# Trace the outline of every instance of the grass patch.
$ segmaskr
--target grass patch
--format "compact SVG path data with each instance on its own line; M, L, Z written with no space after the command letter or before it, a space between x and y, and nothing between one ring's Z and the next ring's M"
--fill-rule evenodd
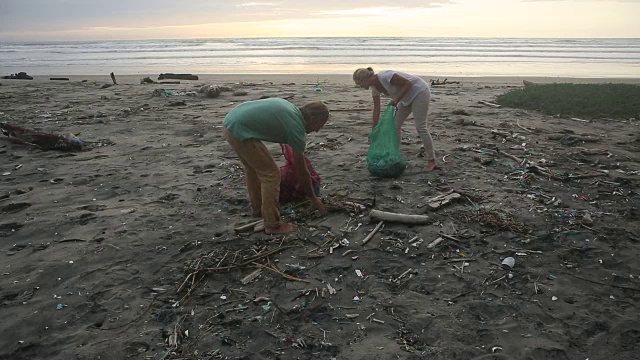
M627 119L640 117L640 86L631 84L583 84L559 83L557 84L535 84L512 90L497 97L496 103L508 107L539 111L548 115L564 117L575 117L591 119L603 118Z

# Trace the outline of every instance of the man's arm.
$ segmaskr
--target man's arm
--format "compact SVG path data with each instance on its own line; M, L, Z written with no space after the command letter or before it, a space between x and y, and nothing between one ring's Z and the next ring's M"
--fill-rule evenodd
M306 165L303 155L298 153L294 151L294 159L296 166L296 170L302 186L307 196L314 206L316 207L320 214L325 215L327 214L327 210L322 202L315 194L313 188L311 176Z

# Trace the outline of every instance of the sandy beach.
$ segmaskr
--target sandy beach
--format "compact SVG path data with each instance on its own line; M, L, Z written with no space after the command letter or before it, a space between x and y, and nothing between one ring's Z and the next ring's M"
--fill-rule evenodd
M640 348L639 180L640 176L640 119L572 119L552 117L535 112L480 104L528 82L613 82L640 83L640 79L587 79L507 77L447 79L458 83L432 87L432 102L428 118L441 170L424 174L420 143L411 119L404 124L401 151L409 166L399 179L377 179L368 174L366 163L372 104L370 91L356 88L349 75L201 75L199 80L168 84L139 84L142 76L117 76L118 85L105 88L110 76L71 76L69 81L50 81L48 75L26 80L0 80L0 121L55 134L73 134L94 147L88 152L44 151L0 137L0 360L67 359L506 359L637 359ZM300 227L299 234L282 237L234 230L253 221L239 161L221 135L223 116L239 102L281 96L298 105L317 100L325 101L332 113L330 122L319 133L308 135L307 155L322 178L321 194L331 213L318 218L305 203L283 204L283 213ZM427 225L385 222L366 244L361 243L380 222L369 217L370 210L429 216ZM230 87L217 98L207 98L196 91L204 84ZM507 256L516 258L512 271L503 270L500 262ZM459 194L448 204L429 201L446 194ZM268 144L279 164L285 164L277 144ZM552 177L536 174L536 166L548 170Z

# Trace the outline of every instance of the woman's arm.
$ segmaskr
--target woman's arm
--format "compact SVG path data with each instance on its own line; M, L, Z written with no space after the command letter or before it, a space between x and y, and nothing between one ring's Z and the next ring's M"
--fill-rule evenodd
M380 105L381 101L380 100L380 96L379 94L377 95L373 95L373 106L374 104L372 119L372 128L376 127L379 121L380 117L380 113L381 109Z
M392 85L400 87L401 89L400 93L397 98L391 100L396 106L411 89L413 85L409 80L397 74L394 74L391 79L390 82Z

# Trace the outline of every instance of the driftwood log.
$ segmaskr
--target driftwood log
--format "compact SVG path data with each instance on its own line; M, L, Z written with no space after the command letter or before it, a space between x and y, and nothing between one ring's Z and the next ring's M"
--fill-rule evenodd
M81 151L88 150L83 141L72 135L67 137L60 135L46 133L21 127L7 123L0 123L0 134L7 136L9 140L19 144L30 145L43 150L74 151Z
M199 80L198 76L190 74L182 74L166 73L162 73L158 76L158 80L172 79L179 80Z
M33 80L33 77L26 74L28 73L25 72L19 72L16 74L12 74L8 76L2 76L2 79L9 79L28 80Z
M441 83L440 79L434 80L430 80L430 85L432 86L436 86L450 84L458 84L461 82L457 81L448 81L448 78L445 78Z
M413 215L397 213L386 212L378 210L371 210L370 214L370 218L379 220L384 221L401 223L410 224L426 224L431 223L431 219L427 216L423 215Z
M548 136L548 140L560 140L561 144L566 145L574 145L579 143L588 142L598 142L601 140L597 138L576 135L562 134L552 134Z

